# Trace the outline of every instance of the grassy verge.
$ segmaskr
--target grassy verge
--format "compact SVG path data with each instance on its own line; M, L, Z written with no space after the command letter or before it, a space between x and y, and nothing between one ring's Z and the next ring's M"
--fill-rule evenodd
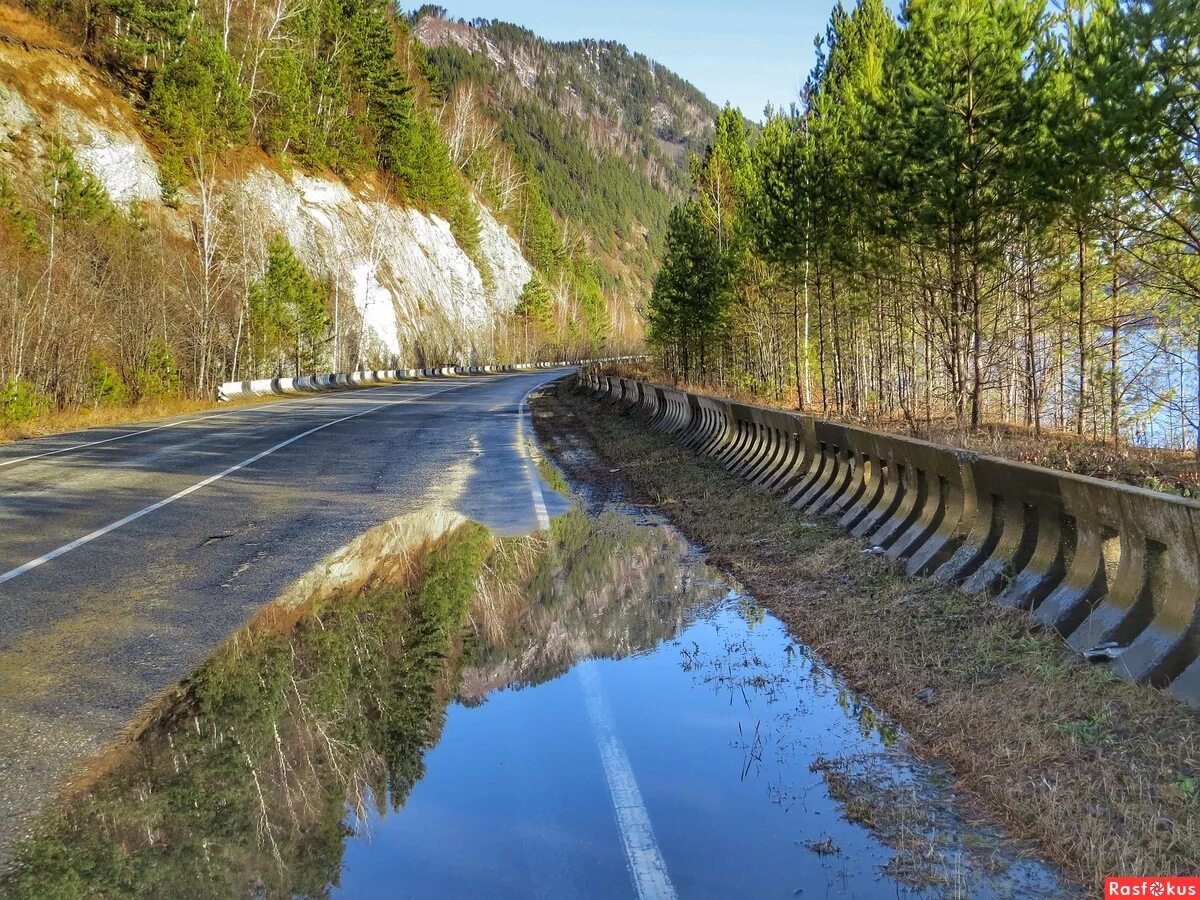
M731 476L714 461L697 456L623 418L613 407L573 393L564 383L532 402L534 422L543 443L567 471L591 479L621 478L707 549L713 562L733 572L768 609L907 730L917 753L947 761L959 775L959 788L1018 837L1031 839L1073 879L1098 887L1106 874L1195 874L1200 871L1200 716L1155 690L1117 680L1106 668L1084 664L1065 651L1056 637L1032 630L1024 616L927 581L903 577L890 562L864 553L865 545L827 520L801 516L764 491ZM602 465L582 472L580 446L589 448Z
M223 409L272 402L281 398L273 396L240 399L218 404L215 400L171 399L158 399L128 406L71 409L51 412L20 423L0 427L0 444L31 438L50 436L91 428L133 424L162 418L214 410L219 406Z

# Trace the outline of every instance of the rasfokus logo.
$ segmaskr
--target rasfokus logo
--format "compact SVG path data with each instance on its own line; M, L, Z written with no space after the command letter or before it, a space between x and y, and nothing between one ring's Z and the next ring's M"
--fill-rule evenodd
M1179 897L1200 897L1200 877L1140 877L1108 877L1105 881L1104 897L1174 898Z

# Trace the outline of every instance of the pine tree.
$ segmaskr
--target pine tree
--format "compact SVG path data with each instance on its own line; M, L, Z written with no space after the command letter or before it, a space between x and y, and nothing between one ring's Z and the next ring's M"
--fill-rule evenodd
M90 10L89 32L104 36L105 46L112 64L130 72L154 72L178 54L188 37L196 11L192 0L105 0Z
M276 235L269 241L266 268L262 279L252 286L249 297L250 325L258 359L280 373L290 356L296 375L315 370L321 363L321 342L328 325L326 306L326 292L312 278L285 238Z
M535 272L525 284L512 314L520 329L520 337L523 342L525 359L529 360L532 350L532 341L538 341L554 327L554 309L553 298L544 280Z
M147 103L148 112L169 145L163 167L166 192L169 197L185 179L186 170L195 168L200 155L222 153L228 146L245 140L250 117L245 88L239 80L237 66L216 36L199 29L153 79Z
M396 57L397 35L395 31L399 26L379 0L367 0L356 7L348 23L350 42L350 73L365 102L367 121L374 136L377 157L381 167L412 183L414 162L418 164L425 158L419 154L429 153L427 127L422 123L413 123L412 84Z
M756 249L766 259L783 268L791 293L793 368L798 408L804 409L810 400L809 361L810 310L809 305L809 259L812 227L808 173L806 167L808 135L799 116L768 111L768 118L754 145L752 153L758 190L751 210L753 238ZM801 317L801 296L803 296L803 317Z
M728 255L722 251L696 203L688 203L671 213L662 267L656 277L650 301L647 328L647 341L667 354L678 374L687 380L695 372L703 373L707 351L726 318L729 293L733 278Z
M957 411L962 415L969 405L971 426L978 427L982 420L982 396L986 375L983 321L986 301L985 270L996 262L1024 200L1023 173L1028 164L1026 152L1037 145L1038 126L1037 97L1028 78L1037 40L1043 29L1043 3L1038 0L999 0L985 5L971 0L908 0L902 14L907 23L897 49L902 75L900 110L904 126L892 158L901 161L900 174L915 233L948 249L950 270L948 324L951 335L951 365Z

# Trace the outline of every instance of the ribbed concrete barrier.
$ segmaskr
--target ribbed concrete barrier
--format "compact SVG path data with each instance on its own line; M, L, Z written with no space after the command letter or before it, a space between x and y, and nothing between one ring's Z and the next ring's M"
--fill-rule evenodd
M416 369L363 371L341 374L328 374L282 378L248 380L224 383L219 386L217 396L218 401L228 401L236 398L311 393L346 390L421 379L511 373L578 366L637 361L646 357L615 357L599 360L582 360L511 364L498 366L442 367Z
M732 472L771 491L799 510L831 517L886 555L902 562L908 574L926 576L1011 607L1024 609L1042 626L1061 635L1072 649L1109 657L1121 677L1162 687L1200 709L1200 503L1166 494L934 445L926 442L607 375L585 367L577 376L580 389L615 403L632 418L721 463Z

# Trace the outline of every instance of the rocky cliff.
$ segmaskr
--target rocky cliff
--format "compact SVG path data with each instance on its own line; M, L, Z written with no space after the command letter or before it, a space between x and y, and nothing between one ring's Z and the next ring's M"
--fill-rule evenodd
M476 201L481 226L479 248L469 255L454 238L449 224L439 216L397 203L370 176L348 182L330 174L310 174L282 165L261 153L243 152L223 161L209 180L185 186L174 203L166 204L158 158L134 110L103 73L37 21L10 11L0 22L0 74L0 171L18 196L44 195L48 158L58 143L68 147L79 167L95 178L119 210L134 210L147 231L163 230L166 240L191 241L198 220L209 216L227 240L260 245L245 252L245 259L261 258L263 241L272 234L283 234L313 275L329 284L342 319L338 364L346 367L373 357L412 360L415 349L433 347L470 360L487 358L498 320L511 311L533 271L515 239L482 202Z

